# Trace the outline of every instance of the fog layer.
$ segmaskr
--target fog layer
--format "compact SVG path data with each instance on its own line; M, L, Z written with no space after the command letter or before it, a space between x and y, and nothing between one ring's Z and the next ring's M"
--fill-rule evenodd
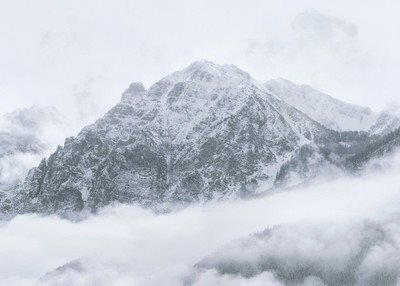
M201 206L197 205L168 214L161 215L133 206L116 206L105 209L97 216L92 216L78 224L55 217L41 217L34 215L19 216L0 227L0 285L30 285L36 282L40 285L162 285L225 285L229 282L233 285L259 285L263 283L282 283L273 271L257 273L254 277L246 278L240 275L220 274L213 270L199 273L194 265L227 243L273 226L282 225L289 231L280 232L279 247L274 248L274 254L284 262L289 260L299 249L310 250L309 259L340 268L341 261L357 249L357 244L363 233L358 230L368 221L373 221L379 225L391 224L389 231L395 242L400 235L400 227L393 217L399 213L400 192L398 181L399 166L391 161L391 168L357 178L346 178L324 183L316 183L311 186L248 201L217 203ZM381 252L374 252L370 255L381 255L378 261L397 259L393 250L382 248ZM78 266L68 267L44 276L49 272L75 260ZM320 281L314 277L306 277L305 283ZM373 268L381 267L380 263L371 263L367 266ZM242 255L239 248L237 254Z

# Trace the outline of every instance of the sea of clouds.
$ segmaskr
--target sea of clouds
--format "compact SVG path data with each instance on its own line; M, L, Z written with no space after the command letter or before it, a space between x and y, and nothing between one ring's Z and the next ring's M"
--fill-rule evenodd
M347 285L396 285L400 272L400 225L399 220L400 208L399 159L386 161L383 168L358 177L344 177L339 179L315 183L292 190L250 200L196 205L166 214L158 214L135 206L119 205L105 208L97 215L90 216L81 222L73 222L53 216L22 215L0 225L0 285L141 285L333 285L341 271L347 267L353 277ZM230 267L240 265L237 269Z

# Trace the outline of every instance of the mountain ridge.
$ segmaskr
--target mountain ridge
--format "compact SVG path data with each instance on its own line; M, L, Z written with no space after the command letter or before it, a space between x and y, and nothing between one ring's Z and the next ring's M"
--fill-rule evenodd
M275 95L245 72L232 65L217 65L208 61L197 61L180 71L168 75L147 89L140 83L132 83L123 94L119 103L94 123L83 128L76 137L67 138L63 147L59 146L56 151L28 174L26 180L0 201L0 210L5 216L21 213L67 214L72 212L93 211L113 203L135 203L143 206L152 207L166 203L181 204L251 196L263 191L295 181L299 182L313 178L325 170L340 170L342 162L357 150L359 145L367 144L366 134L358 132L342 133L329 129Z
M348 103L337 99L327 94L321 92L308 85L298 85L286 79L276 79L265 82L265 87L278 96L287 103L293 106L306 114L326 127L333 130L340 131L364 131L373 134L384 135L389 133L400 127L400 118L392 111L388 110L384 110L380 112L373 112L370 108Z

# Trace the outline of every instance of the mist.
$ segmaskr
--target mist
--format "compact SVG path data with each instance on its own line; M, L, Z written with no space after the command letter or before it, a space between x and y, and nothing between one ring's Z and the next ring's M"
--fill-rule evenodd
M217 264L232 259L239 262L248 259L256 262L261 248L263 257L274 256L283 267L289 263L296 266L319 265L328 272L333 273L358 251L361 241L371 235L371 229L383 232L385 239L372 245L360 263L360 269L369 273L379 272L390 262L389 270L397 280L399 273L393 267L399 262L397 257L400 233L398 205L400 201L400 191L398 186L399 156L394 160L389 158L383 165L384 169L372 171L360 177L345 177L327 182L323 181L313 184L251 200L223 202L192 206L166 214L159 214L135 206L117 205L105 208L97 215L92 215L80 222L72 222L55 216L21 215L0 226L0 284L9 285L88 285L223 285L286 285L279 275L279 267L246 275L242 273L225 273L218 270ZM265 243L247 244L243 246L239 243L248 234L261 233L271 227L271 236ZM328 274L316 271L321 277L314 276L299 278L302 285L325 285L321 282ZM197 266L207 260L206 268Z
M204 59L220 64L233 64L249 73L261 85L270 79L283 78L299 84L306 84L345 102L365 106L374 111L386 110L387 115L400 116L397 78L400 73L400 41L398 35L400 2L391 0L373 1L270 0L172 1L117 0L110 2L94 0L80 1L55 1L3 0L0 7L0 203L13 196L9 190L20 191L17 184L25 179L30 169L52 154L69 136L76 136L83 127L96 121L120 101L121 95L132 82L142 82L147 89L166 75L186 67L195 60ZM18 214L9 221L0 220L0 285L27 286L121 286L136 285L140 286L287 285L311 286L340 285L400 285L400 153L393 154L388 152L389 156L370 162L362 171L349 174L329 164L330 169L315 165L319 178L282 190L270 190L275 178L259 168L271 179L268 187L260 185L255 197L193 204L186 207L172 205L170 213L157 211L135 205L116 204L101 208L94 214L85 209L73 221L54 215ZM61 189L68 195L72 189L84 206L83 192L93 173L85 173L83 186L69 174L93 170L123 172L127 169L145 182L150 176L148 170L131 158L139 150L127 145L127 149L114 149L116 155L99 168L95 165L103 159L103 154L88 154L87 163L75 169L75 161L63 157L47 171L56 178L48 184L48 198ZM96 141L84 136L72 153L81 159L83 147L98 148ZM189 191L203 190L203 182L199 172L185 181ZM102 143L107 128L124 121L117 115L104 130L93 132ZM370 157L379 156L397 145L389 139L384 146ZM120 188L133 195L135 190L125 184ZM246 135L238 149L249 148ZM121 162L121 168L112 170L113 160ZM137 117L133 103L126 112ZM126 132L137 131L133 120ZM116 146L103 144L107 153ZM298 130L306 130L310 125L306 114L307 123ZM375 134L364 134L372 143ZM199 143L194 138L187 150ZM290 120L281 126L293 128ZM284 156L276 162L283 163L289 158ZM61 194L58 201L69 203ZM134 161L134 168L123 162ZM26 205L30 204L31 197L27 196ZM280 137L278 130L271 137ZM114 177L105 177L101 184Z
M73 114L80 118L83 124L89 123L114 105L131 82L141 81L148 87L165 75L184 67L195 60L206 59L221 64L234 64L248 72L261 82L280 77L302 84L308 84L348 102L366 105L376 110L382 109L389 102L399 102L396 86L392 84L398 71L400 41L397 36L399 21L396 13L399 3L391 0L379 1L320 1L312 0L275 2L255 0L247 1L187 1L175 0L162 3L158 1L132 1L120 0L109 3L94 1L79 3L68 1L7 1L0 3L1 61L0 76L0 114L35 104L56 106L63 114Z
M0 189L2 190L11 186L24 179L29 170L40 163L43 158L48 156L56 149L57 145L61 145L69 134L73 134L73 124L67 124L67 119L62 115L54 107L34 105L28 108L20 108L6 114L0 116Z

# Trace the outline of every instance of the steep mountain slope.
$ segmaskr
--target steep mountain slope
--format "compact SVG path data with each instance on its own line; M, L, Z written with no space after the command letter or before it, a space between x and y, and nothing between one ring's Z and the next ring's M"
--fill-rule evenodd
M393 154L397 150L400 148L400 128L388 134L378 138L372 141L368 144L363 147L360 151L346 159L345 164L350 170L359 170L363 168L368 163L374 159L384 158L385 156L389 156Z
M396 129L400 128L400 113L399 113L397 108L392 106L392 107L387 108L381 112L380 112L379 116L374 124L370 129L369 132L372 134L378 134L385 135L396 130Z
M146 90L141 83L134 83L123 93L121 102L93 124L84 128L76 138L70 137L47 160L43 159L39 166L30 171L24 182L12 190L0 195L0 213L6 216L29 212L67 214L84 210L92 211L115 202L132 203L153 207L171 203L180 204L254 195L261 191L298 184L324 173L332 174L354 169L349 162L371 146L384 146L386 137L375 135L360 131L344 131L330 130L311 118L314 113L307 114L283 100L283 96L260 84L243 71L232 65L221 66L205 61L199 61L182 70L167 76ZM356 112L350 111L342 115L350 121L355 118L365 123L372 118L369 110L355 107ZM351 108L347 107L340 109L340 105L328 98L328 102L333 101L333 110ZM326 101L320 107L325 109ZM305 101L310 100L307 94Z
M374 134L386 134L400 127L400 117L389 110L384 111L379 113L375 112L368 108L347 103L334 98L310 87L306 85L298 85L287 80L283 79L275 79L264 84L266 88L286 102L309 116L329 129L340 131L365 131Z
M246 73L231 65L218 66L210 62L200 61L159 81L147 90L139 83L134 83L124 92L121 102L95 123L83 129L76 138L67 138L64 147L59 147L55 153L30 172L24 183L3 199L1 210L5 213L39 212L44 213L65 213L86 209L95 210L112 202L135 203L150 205L172 202L183 203L216 199L224 197L252 195L260 184L266 189L274 185L278 171L284 162L291 159L301 146L308 145L318 152L320 146L337 139L336 134L271 94ZM305 166L302 176L309 172Z

